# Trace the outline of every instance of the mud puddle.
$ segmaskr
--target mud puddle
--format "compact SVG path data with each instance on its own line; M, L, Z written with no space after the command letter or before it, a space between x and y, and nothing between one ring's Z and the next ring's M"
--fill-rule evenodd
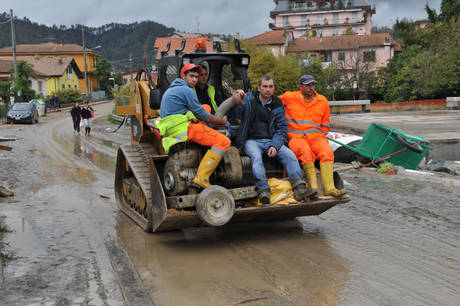
M117 218L116 229L120 244L128 252L151 296L153 301L162 305L235 305L241 304L268 305L335 304L341 301L341 293L349 276L349 268L346 260L334 251L328 242L316 228L304 229L300 223L295 220L283 222L232 225L224 228L203 228L154 234L147 234L137 228L130 219L120 213Z

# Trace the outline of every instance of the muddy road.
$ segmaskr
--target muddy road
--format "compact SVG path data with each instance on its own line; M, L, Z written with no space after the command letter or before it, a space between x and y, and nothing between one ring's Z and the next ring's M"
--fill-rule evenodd
M308 305L314 304L369 305L458 305L460 296L460 179L449 175L403 173L395 176L381 175L369 170L353 170L343 175L353 200L345 205L337 206L318 217L304 217L282 222L233 225L221 228L196 228L157 234L146 234L118 210L114 202L113 183L116 148L120 143L129 142L129 131L126 127L115 133L110 133L115 127L104 120L111 109L110 103L96 106L97 118L90 137L72 134L70 115L66 113L52 113L36 125L0 126L0 136L18 136L18 141L7 143L14 147L12 152L0 151L0 180L16 192L14 197L0 200L1 221L14 231L3 236L3 252L11 252L17 259L6 263L0 272L0 305L148 305L152 300L155 305Z

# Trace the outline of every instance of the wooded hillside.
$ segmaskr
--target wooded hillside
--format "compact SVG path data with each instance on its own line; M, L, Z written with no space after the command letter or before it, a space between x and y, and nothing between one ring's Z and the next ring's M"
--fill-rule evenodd
M127 71L131 68L129 60L130 56L132 60L131 65L132 70L143 67L145 56L147 65L152 65L154 59L153 48L156 37L164 37L170 35L176 30L153 21L145 21L128 24L110 23L97 28L91 27L85 27L85 39L87 48L93 49L98 46L95 50L109 59L116 70ZM22 19L15 19L15 26L16 40L17 44L45 43L51 41L59 43L74 43L82 45L82 36L81 25L63 26L51 26L41 25L30 20L25 17ZM12 46L10 23L7 22L10 17L9 13L2 13L0 16L0 47Z

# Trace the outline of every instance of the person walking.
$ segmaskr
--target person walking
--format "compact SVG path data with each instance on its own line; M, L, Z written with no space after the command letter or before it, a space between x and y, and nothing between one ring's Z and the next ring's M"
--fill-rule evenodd
M72 108L70 113L72 118L73 124L74 133L75 133L79 134L80 132L81 113L82 110L77 101L74 106Z
M292 92L286 92L279 97L283 101L286 111L286 116L288 124L288 129L287 133L289 142L288 146L295 154L302 164L309 187L316 190L318 188L315 168L314 163L317 158L320 162L320 173L325 195L328 196L340 197L346 193L346 189L336 189L334 184L333 175L333 170L334 154L328 143L326 136L330 130L330 113L328 99L322 95L318 94L315 90L316 80L310 75L303 75L299 80L298 87L300 91Z
M94 118L94 112L93 108L89 105L89 102L86 102L85 107L82 108L81 112L81 116L83 120L83 125L85 128L85 135L90 135L91 129L91 121L93 116Z
M252 164L252 171L257 181L256 188L260 202L265 205L270 204L270 199L271 191L267 180L266 171L263 162L262 156L264 153L270 158L276 158L282 163L286 170L294 192L294 197L296 201L303 201L307 198L312 198L316 195L316 191L307 188L303 176L298 160L292 151L284 145L288 126L286 122L285 111L282 101L274 94L275 90L275 80L270 76L262 76L258 82L258 88L244 96L245 104L236 109L235 113L237 117L241 118L241 125L239 134L236 143L239 148L243 148L245 153L250 157Z

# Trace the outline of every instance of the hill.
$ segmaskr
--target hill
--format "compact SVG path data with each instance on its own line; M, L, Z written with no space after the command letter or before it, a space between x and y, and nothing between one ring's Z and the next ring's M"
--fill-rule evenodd
M163 37L171 35L176 29L151 21L144 21L127 24L113 23L104 25L100 27L85 27L85 41L88 48L93 49L98 46L95 50L110 60L115 69L123 71L128 71L130 67L134 70L142 67L144 63L144 56L148 65L151 65L154 61L154 57L153 48L156 37ZM30 21L27 17L21 19L15 19L16 44L35 43L43 43L51 41L61 43L73 43L82 45L82 36L81 25L61 26L48 26ZM0 16L0 47L11 46L11 32L9 20L9 13L2 13ZM132 60L130 65L130 56Z

